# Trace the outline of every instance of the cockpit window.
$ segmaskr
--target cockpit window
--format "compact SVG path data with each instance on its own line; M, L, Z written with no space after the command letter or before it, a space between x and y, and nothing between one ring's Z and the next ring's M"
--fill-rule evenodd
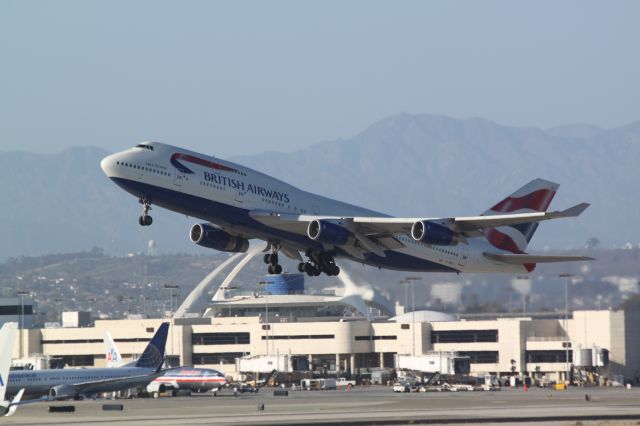
M149 145L141 143L142 144L139 144L135 147L141 148L148 149L153 151L154 149L155 148L151 145Z

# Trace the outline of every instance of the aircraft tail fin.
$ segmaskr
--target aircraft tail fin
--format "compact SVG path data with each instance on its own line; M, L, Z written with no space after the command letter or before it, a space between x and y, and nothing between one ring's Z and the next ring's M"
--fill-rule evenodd
M164 322L160 326L140 357L135 364L136 367L156 369L160 368L164 362L166 339L167 341L169 323Z
M104 337L104 341L106 348L106 363L107 367L111 368L116 367L120 367L123 365L123 361L118 349L109 331L105 331Z
M557 183L538 178L531 181L486 211L481 215L486 216L509 213L543 212L547 210L559 187ZM497 248L515 253L523 253L538 227L537 221L523 224L484 229L484 234L488 241Z
M9 374L13 352L18 324L14 322L6 322L0 330L0 402L4 402L8 384Z

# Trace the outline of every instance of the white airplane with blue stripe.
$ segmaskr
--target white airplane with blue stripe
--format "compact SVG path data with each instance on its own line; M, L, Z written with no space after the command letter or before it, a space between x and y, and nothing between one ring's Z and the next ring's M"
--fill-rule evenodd
M153 223L149 211L153 205L202 220L191 228L189 235L192 241L200 246L227 252L245 252L252 238L267 242L264 258L269 273L278 274L283 271L278 259L279 252L298 261L298 270L312 276L321 274L336 275L341 271L334 259L343 258L380 268L408 271L421 271L491 273L526 273L532 271L537 263L592 260L582 256L549 256L526 254L525 250L540 221L579 216L590 204L582 203L561 211L546 211L560 185L543 179L533 180L480 215L456 217L423 217L399 218L304 191L268 175L228 161L158 142L144 142L124 151L110 155L102 160L101 166L106 175L122 188L136 197L144 208L138 224L147 226Z

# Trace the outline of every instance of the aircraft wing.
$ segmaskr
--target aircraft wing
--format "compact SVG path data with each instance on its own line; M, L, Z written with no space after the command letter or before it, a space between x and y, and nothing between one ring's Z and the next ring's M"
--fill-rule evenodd
M446 226L455 231L470 237L477 236L482 229L536 222L552 219L574 217L578 216L591 205L587 203L581 203L567 209L560 211L503 214L479 216L440 218L391 218L357 217L353 218L354 223L368 225L378 229L393 233L399 232L410 233L411 226L416 222L421 220L434 222Z
M540 255L518 254L507 254L483 253L486 258L510 264L521 264L544 263L566 262L571 261L590 261L596 259L585 256L572 256Z
M77 392L78 393L87 393L92 392L92 388L105 385L124 385L129 384L134 387L139 385L146 380L150 381L164 374L166 370L158 370L143 374L107 379L90 381L78 383L72 385Z
M463 237L472 237L482 235L482 230L487 228L528 223L560 218L573 217L580 215L590 204L582 203L561 211L503 214L480 216L440 218L406 218L384 217L350 217L336 216L302 215L264 210L255 210L250 212L250 216L258 222L273 228L306 236L308 224L314 220L327 220L338 221L340 225L352 232L357 240L357 247L353 249L341 247L357 257L362 258L362 253L372 252L384 258L384 250L401 248L405 245L393 236L400 233L410 235L412 225L419 221L430 221L447 227Z

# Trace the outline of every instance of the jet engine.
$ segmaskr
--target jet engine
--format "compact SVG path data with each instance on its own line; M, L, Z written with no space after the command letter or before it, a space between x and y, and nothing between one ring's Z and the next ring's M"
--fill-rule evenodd
M233 236L221 229L215 227L209 224L194 224L190 230L190 238L193 243L205 247L221 251L230 252L247 252L249 245L249 241L245 238Z
M416 221L411 228L411 235L414 240L434 245L449 246L458 244L459 238L457 234L447 227L430 221Z
M50 388L49 393L49 397L53 399L58 400L67 399L75 397L76 391L73 386L67 385L57 385Z
M307 234L310 239L326 244L342 246L353 243L354 239L353 234L342 226L332 221L324 220L314 220L309 223L307 230Z

